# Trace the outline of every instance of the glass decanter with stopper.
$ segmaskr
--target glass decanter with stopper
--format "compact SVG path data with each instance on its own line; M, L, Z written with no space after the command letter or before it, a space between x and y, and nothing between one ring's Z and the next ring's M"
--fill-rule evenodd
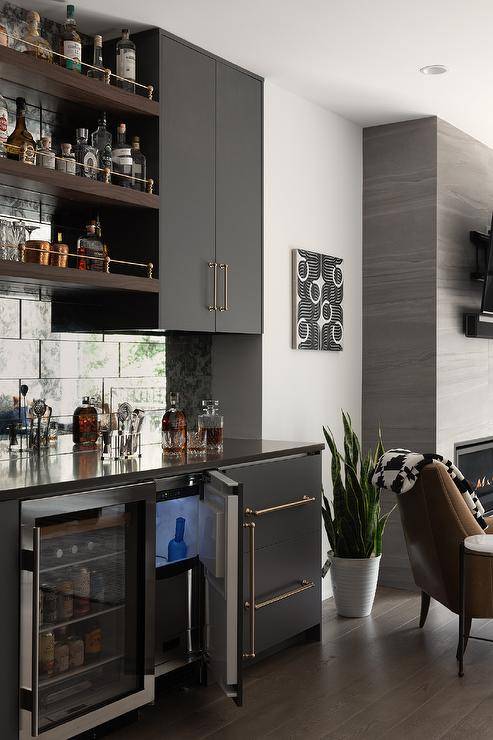
M162 418L162 447L164 452L171 455L180 455L186 452L187 436L187 426L186 415L179 407L179 394L171 392L169 396L169 404L167 409Z
M24 53L49 62L53 62L53 57L52 48L49 42L40 35L39 27L40 23L40 15L35 11L29 11L27 15L27 29L25 34L23 35L20 50Z
M14 130L7 139L5 147L8 158L25 161L25 163L34 165L36 157L35 152L36 147L34 138L31 133L27 130L25 118L26 114L26 100L19 96L16 100L16 124Z
M219 401L215 400L205 400L202 402L203 412L198 417L198 430L202 432L205 438L206 447L207 451L216 452L222 451L223 447L223 429L224 423L223 416L219 410Z

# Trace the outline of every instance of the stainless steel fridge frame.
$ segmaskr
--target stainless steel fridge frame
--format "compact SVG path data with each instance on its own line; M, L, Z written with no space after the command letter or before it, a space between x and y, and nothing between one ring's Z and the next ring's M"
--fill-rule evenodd
M154 701L154 602L156 498L154 483L140 483L81 493L77 493L21 502L21 576L20 673L20 740L28 740L39 737L49 740L65 740ZM144 598L138 609L144 609L143 664L143 686L140 690L45 731L39 731L38 692L39 623L38 593L40 584L40 528L36 526L36 520L45 517L128 503L143 503L145 508L144 519L145 530L144 535Z

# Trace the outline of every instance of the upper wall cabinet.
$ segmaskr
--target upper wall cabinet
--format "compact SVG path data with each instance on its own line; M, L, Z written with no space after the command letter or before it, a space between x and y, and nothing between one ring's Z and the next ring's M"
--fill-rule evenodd
M160 310L161 328L169 330L244 333L260 334L262 330L262 81L164 35L161 39L161 127Z

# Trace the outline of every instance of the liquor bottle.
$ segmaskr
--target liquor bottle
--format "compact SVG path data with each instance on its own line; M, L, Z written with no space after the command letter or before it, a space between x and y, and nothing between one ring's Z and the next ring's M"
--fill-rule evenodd
M50 44L46 39L42 38L39 31L40 15L35 11L29 11L27 15L27 30L22 39L21 45L23 53L45 60L51 63L53 60L52 48Z
M51 147L51 136L43 136L40 141L40 145L37 150L36 155L36 164L42 167L54 170L55 168L55 154Z
M94 222L90 222L86 227L85 233L80 236L77 243L77 250L78 258L77 262L78 269L93 271L104 271L104 263L103 259L106 254L102 240L98 236L96 232L96 226ZM87 257L97 257L102 258L97 260L91 259L87 259Z
M0 94L0 157L6 157L5 145L7 141L8 136L7 135L8 123L9 123L7 106L5 98Z
M111 177L112 163L112 149L110 144L106 144L102 153L100 157L100 168L103 170L107 170L107 172L100 173L102 177L102 179L106 181L107 176L108 177L107 181L111 183L112 179Z
M81 73L81 38L77 31L75 16L75 9L74 5L67 5L67 18L62 28L60 39L60 53L64 55L60 62L63 67Z
M69 143L61 143L61 157L56 159L56 169L67 174L74 175L76 174L76 164L75 155L72 151L72 145Z
M61 232L57 232L57 241L51 245L50 260L50 265L62 268L66 268L68 264L68 260L69 246L63 242L63 237Z
M116 143L112 151L112 167L114 175L113 180L114 183L124 187L132 187L132 155L131 148L126 140L126 125L122 123L117 126L117 134Z
M168 562L171 562L187 558L187 546L183 539L185 527L185 518L181 517L177 517L175 527L175 535L168 545Z
M96 69L89 68L87 74L88 77L99 80L104 81L105 77L105 70L103 62L102 49L102 36L97 34L94 38L93 67L98 68Z
M96 150L98 154L98 167L103 168L102 160L106 145L109 145L111 149L112 139L111 132L107 130L106 124L107 124L105 111L101 113L98 119L98 127L91 135L91 141L92 145ZM104 173L98 171L98 180L104 180Z
M73 440L74 444L84 446L95 446L98 436L97 411L95 407L91 405L89 397L84 397L80 406L75 409L73 416Z
M136 66L136 57L135 44L129 39L129 29L122 29L122 38L117 42L116 49L116 73L118 77L124 79L117 79L117 85L122 88L131 92L135 92Z
M216 400L205 400L202 402L203 412L198 417L198 430L202 432L205 436L206 448L208 451L219 452L223 449L223 417L219 410L219 402Z
M177 393L170 393L169 400L169 406L162 418L162 443L163 451L172 455L179 455L185 452L186 448L187 434L187 423L185 413L178 408L179 396Z
M138 136L134 136L132 140L132 147L131 151L132 159L132 185L135 190L145 190L146 186L145 182L146 178L146 159L140 149L140 139Z
M31 133L27 130L25 121L26 107L26 100L19 96L16 100L16 124L14 130L7 139L6 149L8 157L12 159L22 159L25 163L35 165L35 141Z
M98 156L97 151L92 145L88 144L88 128L77 128L76 135L77 142L75 146L75 158L78 165L77 170L77 175L91 179L97 179Z

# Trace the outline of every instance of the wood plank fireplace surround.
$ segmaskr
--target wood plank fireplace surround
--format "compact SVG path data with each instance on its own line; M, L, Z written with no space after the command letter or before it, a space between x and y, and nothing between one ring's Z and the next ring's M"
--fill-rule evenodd
M493 207L493 150L437 117L427 118L368 128L364 130L363 240L363 446L373 445L380 424L386 448L397 446L424 452L437 451L453 460L456 452L483 452L458 459L470 476L493 478L493 470L484 459L493 438L493 340L465 337L462 314L480 311L481 285L470 278L476 263L475 249L469 238L469 231L488 231ZM387 586L412 587L413 583L398 514L393 514L387 529L380 581ZM393 505L393 495L385 495L385 506Z

